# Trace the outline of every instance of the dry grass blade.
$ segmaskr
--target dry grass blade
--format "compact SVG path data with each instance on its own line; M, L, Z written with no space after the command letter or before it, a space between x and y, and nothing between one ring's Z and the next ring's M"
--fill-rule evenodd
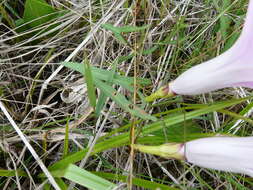
M57 190L61 190L60 188L48 170L33 148L27 140L23 133L22 132L16 124L15 122L10 115L6 109L1 100L0 103L0 107L3 112L11 124L22 140L23 142L26 146L34 158L37 162L38 164L41 168L44 173L47 177L52 186Z

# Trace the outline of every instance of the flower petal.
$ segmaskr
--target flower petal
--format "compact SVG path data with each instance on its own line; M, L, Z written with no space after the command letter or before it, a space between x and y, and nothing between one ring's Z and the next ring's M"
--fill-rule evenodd
M250 0L248 5L247 14L245 20L245 21L242 32L239 38L235 44L235 46L239 47L240 50L242 48L243 52L245 50L252 51L253 45L252 31L253 29L253 1L251 0ZM247 47L247 49L244 48Z
M240 82L242 83L238 83L234 84L234 87L240 87L238 86L244 87L253 88L253 82Z
M184 95L195 95L209 92L227 87L241 86L253 88L253 51L252 53L253 45L253 0L251 0L248 7L248 11L243 29L241 35L237 41L229 50L222 54L208 61L193 67L180 75L179 77L170 84L170 88L175 94Z
M208 92L222 88L226 87L227 86L223 83L230 83L231 79L227 78L227 71L225 68L228 63L230 63L231 58L232 54L228 51L223 54L215 58L201 64L195 66L188 70L182 74L175 80L170 84L170 87L173 92L177 94L184 95L194 95Z
M190 141L185 144L185 156L188 162L189 162L202 167L224 171L239 173L247 174L253 176L252 170L253 164L253 137L211 137L209 138L205 138L194 140L195 141Z

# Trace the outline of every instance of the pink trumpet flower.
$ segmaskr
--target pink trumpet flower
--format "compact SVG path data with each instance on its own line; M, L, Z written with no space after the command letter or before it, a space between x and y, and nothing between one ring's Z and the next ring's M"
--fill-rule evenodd
M172 96L176 94L181 95L195 95L209 92L227 87L240 87L238 86L253 88L253 0L250 0L246 17L243 29L239 38L233 46L228 50L222 54L210 60L189 69L167 85L161 88L156 92L150 96L145 99L148 101L153 101L154 99L168 96Z
M208 138L203 138L187 142L183 144L177 143L170 143L157 146L134 145L134 148L142 152L153 154L167 158L171 158L175 159L184 160L197 166L217 170L238 173L245 174L253 177L253 137L210 137Z

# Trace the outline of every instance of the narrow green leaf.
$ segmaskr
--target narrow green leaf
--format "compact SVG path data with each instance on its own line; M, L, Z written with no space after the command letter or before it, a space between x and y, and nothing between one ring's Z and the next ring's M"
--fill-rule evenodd
M183 123L179 123L171 126L170 127L166 127L166 124L164 124L165 126L161 128L161 129L154 132L152 134L161 138L163 138L163 141L164 143L169 142L185 142L191 140L193 140L191 139L197 135L195 134L201 134L202 131L200 127L196 122L190 120L188 121Z
M101 91L101 93L99 97L96 105L95 113L98 117L105 104L105 103L107 97L105 93Z
M107 23L104 24L102 24L101 27L114 33L118 33L119 34L121 32L119 28L121 27L116 27L111 24Z
M25 174L27 173L21 170L0 170L0 176L9 177L16 176L17 173L18 176L22 176L26 177L29 175Z
M247 106L241 110L238 114L242 116L248 113L253 107L253 102L252 102L248 104L247 105ZM224 131L228 131L226 130L230 131L232 126L234 126L234 125L238 120L238 118L236 118L232 119L233 120L227 122L224 127Z
M43 0L26 0L24 10L24 14L23 18L25 22L29 22L32 21L32 22L28 24L32 27L35 27L45 23L57 17L58 15L57 11Z
M5 6L4 8L3 3L1 3L0 6L0 18L4 18L7 22L12 28L15 28L15 24L12 18L5 9Z
M84 75L85 81L87 85L87 90L89 101L91 106L95 109L96 105L96 96L94 83L93 76L91 70L90 65L87 59L86 59L83 65L84 67Z
M150 55L151 54L159 48L159 46L157 45L153 46L152 48L144 50L142 53L144 55Z
M229 115L235 118L236 119L240 119L245 121L252 125L253 125L253 120L249 118L248 118L236 113L223 109L216 111L224 114Z
M108 190L112 189L116 187L116 185L98 176L79 167L75 165L71 164L60 170L64 170L64 172L60 171L56 171L52 172L52 175L55 177L59 178L63 177L67 179L85 187L89 189L96 190Z
M136 32L145 30L151 26L149 25L146 25L142 26L123 26L119 28L121 32L129 33L130 32Z
M127 43L128 45L128 43L124 37L119 33L115 33L114 36L115 34L115 38L121 42L126 45Z
M144 136L137 139L136 143L138 144L155 145L159 145L170 142L176 142L180 143L189 141L201 138L203 138L217 136L217 133L190 133L191 134L179 135L173 136L173 138L167 137L169 138L165 139L164 136L159 136L155 135L151 136ZM228 134L222 133L218 133L220 135L226 135ZM171 127L167 127L169 131L170 128Z
M146 113L145 112L145 111L140 108L136 106L132 105L132 103L126 99L123 95L119 93L113 88L109 85L102 81L101 80L107 81L107 80L111 75L115 75L112 79L112 83L120 84L121 85L132 92L133 91L133 87L131 86L133 81L133 78L125 77L120 76L111 71L103 70L95 68L90 69L92 73L94 72L93 76L94 83L105 95L109 97L125 110L135 116L139 117L143 119L149 119L154 121L157 119L156 118ZM62 63L63 65L80 72L84 74L85 76L86 72L86 68L82 67L80 67L80 64L76 63L69 63L64 62L66 63ZM145 79L144 82L146 82Z
M67 190L68 188L67 184L62 180L64 179L59 178L55 178L55 179L57 183L61 189L62 190Z
M145 111L138 107L133 105L132 103L125 98L126 97L119 93L117 93L117 91L115 89L103 82L99 80L95 79L95 82L98 88L102 91L109 97L125 110L135 116L139 117L143 119L147 119L151 120L156 121L156 118L146 113Z
M98 116L103 108L105 104L106 99L107 97L105 93L101 91L99 98L97 102L96 108L95 110L95 114ZM117 62L116 61L113 65L111 72L112 71L111 75L108 76L108 80L105 82L110 85L111 84L112 84L113 79L115 75Z
M230 24L232 20L232 19L227 16L222 16L220 19L220 29L223 39L227 39L228 35L229 35L228 32L229 27L230 29Z
M119 27L111 25L113 24L106 23L104 24L102 24L101 27L103 27L103 28L108 30L114 33L115 38L124 44L128 44L128 43L123 36L122 33L126 33L135 32L141 31L146 29L150 26L149 25L145 25L140 27L136 26L125 26Z
M113 73L112 72L107 70L98 68L91 66L90 65L93 77L94 78L107 81L109 76ZM114 74L114 77L112 81L113 84L124 85L129 85L129 86L133 85L133 78L131 77L122 76L118 74ZM83 65L75 62L62 62L61 64L69 68L79 72L83 74L85 74L85 73ZM148 85L150 84L150 80L149 79L137 78L137 81L139 85Z
M149 134L160 129L165 126L167 126L173 124L179 123L178 121L182 122L187 120L192 119L198 116L205 114L222 109L230 106L235 105L252 98L252 96L249 96L249 97L238 99L221 102L216 103L212 105L205 105L205 107L200 109L185 113L177 115L176 116L164 119L159 125L157 125L158 123L151 124L146 127L145 126L145 130L143 130L143 134ZM177 122L175 121L176 119L177 121Z
M107 24L102 24L101 27L102 27L113 32L114 33L121 33L126 32L124 33L136 32L144 30L148 28L149 26L150 25L145 25L140 27L138 26L120 26L122 27L115 26L111 25L113 24L105 23Z
M65 128L65 132L64 145L63 158L67 156L68 152L69 144L69 122L70 118L68 118Z
M134 177L133 178L133 184L137 186L142 187L146 189L155 190L179 190L179 189L167 186L167 185L160 184L155 182L142 179ZM125 182L127 182L127 180L128 176L121 175L109 173L101 172L92 172L95 174L104 178L114 180Z

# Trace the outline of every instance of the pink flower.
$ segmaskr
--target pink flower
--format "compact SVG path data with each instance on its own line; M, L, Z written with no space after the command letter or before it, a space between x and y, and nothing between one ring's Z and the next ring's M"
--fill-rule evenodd
M208 138L203 138L187 142L183 144L176 143L172 143L164 144L159 146L155 146L135 145L134 148L142 152L158 155L166 158L170 158L175 159L184 160L197 166L217 170L237 173L246 174L253 177L253 137L210 137Z
M185 151L184 154L187 162L189 162L198 166L212 169L224 171L237 173L246 174L253 177L253 137L211 137L209 138L204 138L187 142L184 146Z
M157 98L174 95L174 94L185 95L193 95L210 92L215 90L220 89L227 87L236 87L240 86L253 88L253 0L250 0L246 17L243 29L239 38L233 46L228 50L222 54L208 61L193 67L183 73L177 78L166 86L159 89L159 93L157 92L149 97L147 97L147 101L151 101ZM165 89L162 93L161 89Z

